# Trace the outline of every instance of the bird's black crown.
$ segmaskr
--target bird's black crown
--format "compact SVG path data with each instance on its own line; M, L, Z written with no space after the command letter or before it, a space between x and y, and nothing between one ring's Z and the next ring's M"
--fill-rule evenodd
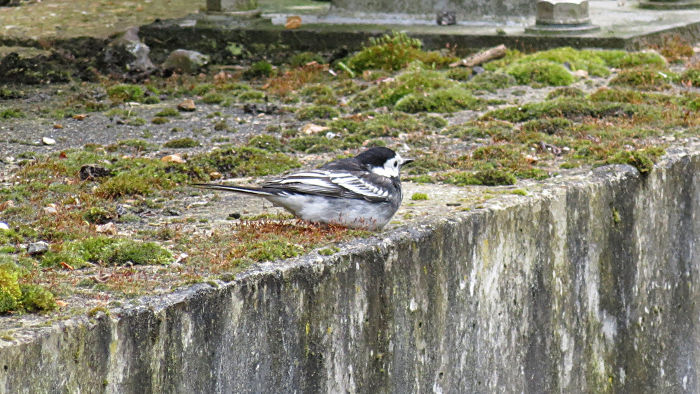
M384 166L387 160L392 159L396 155L394 151L388 148L384 147L375 147L367 150L361 153L355 157L361 163L370 165L374 167L379 167Z

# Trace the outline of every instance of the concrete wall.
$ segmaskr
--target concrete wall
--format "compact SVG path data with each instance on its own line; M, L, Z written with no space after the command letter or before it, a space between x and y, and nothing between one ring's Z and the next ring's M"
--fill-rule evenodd
M699 392L700 342L700 260L698 237L700 233L700 154L696 147L692 154L675 152L644 179L628 166L602 167L589 176L553 182L530 197L514 196L462 216L383 235L382 239L359 241L332 257L314 255L277 264L266 263L232 281L216 287L205 283L169 296L144 300L141 305L90 320L81 317L32 332L0 345L0 389L6 392L314 392L582 392Z
M444 11L451 11L456 13L459 21L505 20L509 18L515 18L520 19L535 16L535 0L405 0L401 1L387 0L331 0L331 7L330 14L341 14L350 15L357 13L364 15L371 15L376 13L426 16L431 19L435 18L437 12Z

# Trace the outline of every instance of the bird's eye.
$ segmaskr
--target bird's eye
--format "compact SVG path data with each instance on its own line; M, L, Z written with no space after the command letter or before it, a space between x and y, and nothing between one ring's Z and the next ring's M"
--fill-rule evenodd
M397 167L398 166L398 162L394 162L394 167Z

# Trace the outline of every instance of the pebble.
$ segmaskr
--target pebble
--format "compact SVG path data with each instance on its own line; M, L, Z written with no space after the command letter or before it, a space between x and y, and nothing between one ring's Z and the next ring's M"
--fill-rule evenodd
M28 245L27 252L29 255L33 255L42 254L48 251L49 244L43 241L38 241L40 242L35 242Z
M56 140L52 138L48 137L43 137L42 139L42 143L45 145L54 145L56 144Z
M181 111L190 112L192 112L196 110L196 106L193 100L191 99L186 99L177 105L177 109Z
M116 211L117 215L120 217L127 214L128 212L128 211L127 207L121 204L119 204L118 206L117 204Z
M0 222L0 230L7 231L11 230L10 229L8 224L4 222Z
M163 210L163 214L169 216L181 216L181 212L175 209L171 208L167 208Z
M49 214L57 214L58 212L55 204L49 204L49 205L43 208L44 213Z

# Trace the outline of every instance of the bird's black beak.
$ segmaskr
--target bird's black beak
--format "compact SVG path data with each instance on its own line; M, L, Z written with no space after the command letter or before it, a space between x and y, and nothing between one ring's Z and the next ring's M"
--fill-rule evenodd
M411 158L403 158L402 161L401 166L403 166L410 163L415 161L415 159Z

